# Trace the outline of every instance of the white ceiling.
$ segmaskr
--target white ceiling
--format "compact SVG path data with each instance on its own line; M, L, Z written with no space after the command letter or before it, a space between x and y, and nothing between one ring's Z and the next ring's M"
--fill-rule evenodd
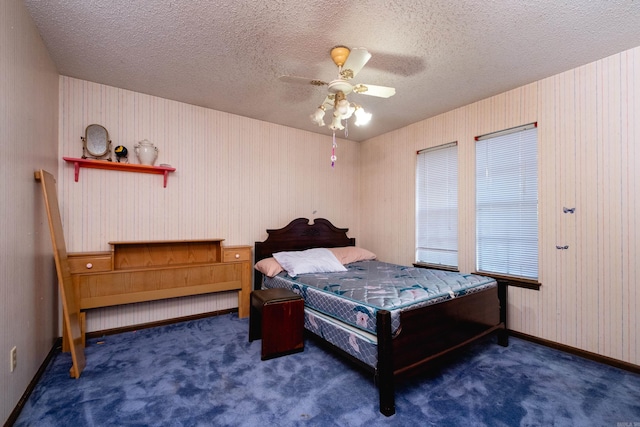
M640 1L628 0L371 0L355 1L333 0L318 1L288 0L24 0L60 74L314 132L331 135L329 128L315 126L308 117L326 96L326 88L280 82L280 75L293 75L332 81L338 73L328 54L332 46L366 47L373 56L352 82L396 87L396 95L387 99L355 94L348 96L374 115L368 127L349 126L348 139L361 141L511 89L640 45Z

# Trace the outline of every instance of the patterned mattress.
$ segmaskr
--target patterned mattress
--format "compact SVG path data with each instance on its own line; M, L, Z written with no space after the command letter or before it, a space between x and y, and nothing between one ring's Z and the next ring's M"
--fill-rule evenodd
M376 333L376 312L383 309L391 311L392 329L394 336L400 327L400 313L405 310L437 303L489 288L497 286L495 279L477 275L403 266L376 261L361 261L345 265L348 271L339 273L305 274L292 278L283 272L272 278L264 277L263 288L286 288L303 296L306 307L314 311L313 318L338 319L348 329L363 331L365 336ZM308 330L313 326L308 315L305 321Z

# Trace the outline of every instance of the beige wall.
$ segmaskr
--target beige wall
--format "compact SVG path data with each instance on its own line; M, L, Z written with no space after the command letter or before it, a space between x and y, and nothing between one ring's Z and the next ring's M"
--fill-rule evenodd
M455 141L459 143L459 255L461 271L473 271L475 266L474 181L474 136L537 121L539 128L539 266L541 291L509 288L509 328L520 332L635 364L640 366L640 277L636 268L640 259L640 138L640 47L630 50L420 122L363 143L361 151L362 176L361 209L361 244L377 253L383 259L404 264L414 262L414 225L415 159L417 150ZM575 214L563 214L563 207L576 208ZM569 245L568 250L558 250L556 246Z
M169 175L167 187L163 188L161 176L81 168L79 182L74 182L73 166L59 159L59 183L60 201L68 252L109 250L108 241L137 240L223 238L228 245L253 245L255 241L266 239L266 228L278 228L299 217L328 219L338 226L350 228L349 236L358 237L359 152L361 144L339 139L335 169L330 166L332 137L320 135L68 77L60 77L60 156L80 157L82 153L82 136L87 125L97 123L106 127L114 146L123 144L130 151L129 160L137 163L133 148L139 140L148 139L160 149L156 164L169 163L178 170ZM229 308L238 306L236 294L222 296L202 296L89 311L87 330L92 331Z
M3 424L17 403L59 334L56 321L58 307L51 242L39 185L34 179L34 170L41 168L57 173L58 127L58 74L21 0L0 0L0 217L2 221L0 229L0 420ZM18 358L16 371L9 373L9 353L13 346L17 346Z

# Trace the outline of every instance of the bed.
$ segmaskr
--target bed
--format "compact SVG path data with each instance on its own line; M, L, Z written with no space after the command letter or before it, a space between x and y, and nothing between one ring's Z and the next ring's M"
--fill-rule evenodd
M497 333L499 345L508 346L508 335L506 329L506 287L488 277L385 263L377 260L374 254L356 246L355 239L347 236L348 228L338 228L326 219L318 218L311 224L307 218L297 218L283 228L267 230L268 238L264 241L255 243L255 289L279 287L291 289L305 298L305 329L332 349L373 374L379 393L380 412L387 416L395 414L395 383L397 379L421 370L431 361L489 334ZM317 273L300 274L282 257L286 255L295 258L307 254L323 258L328 250L343 268L327 274L324 269ZM436 286L423 284L423 280L435 282Z

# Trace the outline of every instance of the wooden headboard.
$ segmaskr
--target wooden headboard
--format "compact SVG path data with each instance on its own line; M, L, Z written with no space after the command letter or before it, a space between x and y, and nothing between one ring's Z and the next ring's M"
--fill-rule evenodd
M355 246L355 238L349 238L347 235L348 228L341 228L335 227L329 220L322 218L315 219L313 224L310 224L310 220L306 218L299 218L292 221L287 225L280 229L267 229L268 236L266 240L262 242L255 242L254 253L255 263L265 258L271 257L273 253L283 251L295 251L323 247L334 247ZM259 289L261 285L262 277L261 273L254 271L254 289Z

